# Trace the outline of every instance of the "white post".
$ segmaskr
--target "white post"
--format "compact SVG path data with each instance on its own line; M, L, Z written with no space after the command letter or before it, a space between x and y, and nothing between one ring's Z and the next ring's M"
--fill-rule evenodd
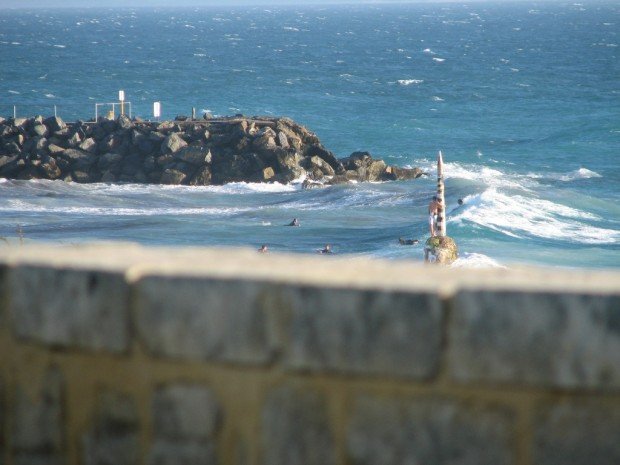
M14 104L13 109L13 118L16 119L16 107Z
M119 90L119 94L120 108L120 115L124 115L124 107L125 95L124 90Z
M55 104L54 107L54 116L57 117L57 108Z

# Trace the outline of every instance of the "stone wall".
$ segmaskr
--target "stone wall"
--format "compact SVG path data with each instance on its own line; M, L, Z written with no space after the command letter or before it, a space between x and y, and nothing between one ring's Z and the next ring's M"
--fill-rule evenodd
M118 244L64 247L32 246L0 249L0 465L76 464L369 465L385 464L536 465L617 465L620 461L620 274L536 269L469 271L425 267L405 262L370 261L350 258L273 255L240 250L153 249Z

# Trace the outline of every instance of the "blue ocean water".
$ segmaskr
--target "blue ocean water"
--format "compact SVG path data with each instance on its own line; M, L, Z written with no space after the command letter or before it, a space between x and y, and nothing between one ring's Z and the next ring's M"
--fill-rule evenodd
M27 116L57 113L67 121L94 117L96 103L116 102L119 88L124 90L133 114L150 119L153 101L161 101L164 119L191 112L193 106L200 113L288 116L311 128L338 157L364 149L394 165L420 166L433 174L436 152L442 149L446 163L446 192L449 214L448 233L459 245L464 266L522 263L569 267L619 268L620 256L620 7L614 3L502 3L255 7L0 10L0 116ZM0 180L0 237L15 237L19 227L27 239L69 243L91 240L129 240L146 244L258 246L265 242L273 250L310 253L330 242L337 253L422 260L422 246L399 246L398 237L425 239L428 235L425 211L436 184L434 175L414 181L338 186L304 192L299 186L240 184L205 188L140 185L82 185L57 182ZM302 220L299 228L284 227L294 216ZM457 209L458 197L466 203Z

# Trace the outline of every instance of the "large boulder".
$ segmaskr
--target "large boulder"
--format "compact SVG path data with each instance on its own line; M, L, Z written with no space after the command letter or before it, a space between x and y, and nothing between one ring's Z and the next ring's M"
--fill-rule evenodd
M188 163L196 165L202 165L206 163L210 163L212 159L212 155L210 151L207 147L201 146L186 146L177 151L173 155L173 157L178 160Z
M178 151L184 147L188 144L176 133L172 133L165 138L163 142L161 148L162 153L174 153Z
M384 178L387 180L404 180L415 179L423 175L425 173L419 168L402 168L394 166L389 166L385 169Z
M76 149L68 149L58 154L58 158L59 157L69 162L70 166L75 170L82 171L86 171L97 161L97 157L95 155ZM85 182L83 181L77 181L80 182Z
M66 129L66 125L63 120L59 117L55 116L56 117L50 117L44 120L43 122L47 128L48 128L49 132L54 133L61 130Z
M425 262L428 262L440 264L449 265L458 258L458 249L456 243L452 238L445 236L435 236L430 238L425 242L424 253Z
M163 184L175 185L182 184L186 180L187 176L186 174L178 170L174 169L166 169L162 174L160 179L160 183Z

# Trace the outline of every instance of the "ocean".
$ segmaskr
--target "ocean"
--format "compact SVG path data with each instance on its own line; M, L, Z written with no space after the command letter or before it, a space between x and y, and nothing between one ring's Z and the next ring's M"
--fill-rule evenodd
M301 190L301 184L235 184L207 187L93 184L85 185L55 181L19 181L0 179L0 236L4 238L72 244L88 241L132 241L150 245L182 246L186 245L258 247L265 243L273 251L312 253L330 242L336 254L422 261L424 240L428 237L426 208L436 187L435 162L439 149L444 154L449 235L458 242L461 258L453 265L467 267L527 264L574 268L620 268L620 5L610 2L478 3L378 5L88 9L0 9L0 116L58 115L66 121L90 119L116 101L122 88L133 116L152 119L153 101L161 102L162 120L196 113L288 116L309 128L340 158L362 149L390 164L423 168L430 176L411 181L341 185L315 190ZM416 246L400 246L398 237L420 239ZM301 227L285 227L296 216Z

